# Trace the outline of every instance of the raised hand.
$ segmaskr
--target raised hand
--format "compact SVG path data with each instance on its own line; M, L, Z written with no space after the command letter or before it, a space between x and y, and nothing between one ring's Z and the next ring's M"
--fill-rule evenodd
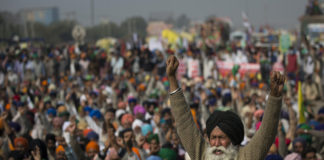
M286 80L285 76L284 76L278 72L273 72L270 79L270 89L271 87L270 95L275 97L279 97L282 96L283 88L284 88L285 78Z
M36 147L36 151L32 150L34 151L31 151L32 156L34 160L41 160L40 148L37 146Z
M66 130L72 135L76 132L76 126L75 122L71 122L71 123L67 128Z
M167 76L170 77L175 76L176 74L177 69L179 64L179 62L175 56L171 55L168 59L166 63L167 63L167 69L166 67Z

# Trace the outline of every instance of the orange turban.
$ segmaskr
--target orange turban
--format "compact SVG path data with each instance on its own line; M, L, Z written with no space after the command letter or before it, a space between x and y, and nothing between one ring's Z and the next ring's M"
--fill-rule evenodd
M17 146L19 144L17 143L22 143L25 149L28 148L28 142L26 138L20 137L18 137L14 139L14 146Z
M139 90L141 91L145 91L145 84L140 84L138 87Z
M59 114L60 113L67 111L67 108L64 106L60 106L60 108L59 106L57 110Z
M133 115L132 115L128 113L128 114L123 115L121 121L122 124L129 123L127 122L131 123L135 120L134 119Z
M90 141L86 146L86 151L87 153L90 149L94 149L95 151L99 152L99 147L98 143L94 141Z
M60 152L65 152L65 150L63 146L61 145L59 145L56 149L56 154L58 154Z
M83 136L86 137L88 133L92 131L92 129L86 129L84 130L83 131Z

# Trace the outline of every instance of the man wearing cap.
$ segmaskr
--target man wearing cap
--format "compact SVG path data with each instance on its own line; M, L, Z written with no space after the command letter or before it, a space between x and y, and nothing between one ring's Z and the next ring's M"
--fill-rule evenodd
M191 159L199 160L204 159L246 159L251 160L264 159L270 147L274 140L276 133L282 101L282 93L285 77L277 72L273 73L271 77L271 91L267 103L263 119L263 123L259 130L250 141L249 144L243 147L239 147L244 137L244 128L241 120L238 115L230 111L216 111L210 115L206 123L206 128L209 142L206 142L199 130L196 126L182 92L178 85L176 77L176 71L179 63L175 56L170 56L167 62L167 73L170 84L170 98L173 116L174 116L177 127L177 131L182 142Z

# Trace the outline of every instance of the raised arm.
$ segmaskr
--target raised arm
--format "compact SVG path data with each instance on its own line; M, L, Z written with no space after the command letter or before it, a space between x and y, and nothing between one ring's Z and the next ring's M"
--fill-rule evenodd
M207 144L204 140L192 117L191 113L184 96L178 84L176 77L176 71L179 64L178 60L174 56L170 56L167 61L167 74L170 84L170 94L171 110L176 123L177 131L181 141L185 149L188 153L192 160L193 159L198 160L202 159L203 152L207 146Z
M244 157L250 159L264 159L270 147L274 141L276 135L278 124L281 106L282 106L282 93L284 85L285 79L285 77L278 72L274 72L271 76L270 87L271 89L270 94L268 98L261 126L247 146L241 149L239 154L240 158Z

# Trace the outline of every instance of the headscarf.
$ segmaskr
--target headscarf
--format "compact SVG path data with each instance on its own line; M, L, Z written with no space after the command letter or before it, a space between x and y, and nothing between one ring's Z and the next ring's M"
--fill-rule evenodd
M93 149L97 152L99 152L99 147L98 143L94 141L90 141L86 146L86 152L87 152L91 149Z
M206 124L207 128L207 134L209 138L213 129L217 126L229 137L234 145L238 145L243 141L244 135L244 127L242 122L239 116L233 112L229 111L215 111L207 120Z

